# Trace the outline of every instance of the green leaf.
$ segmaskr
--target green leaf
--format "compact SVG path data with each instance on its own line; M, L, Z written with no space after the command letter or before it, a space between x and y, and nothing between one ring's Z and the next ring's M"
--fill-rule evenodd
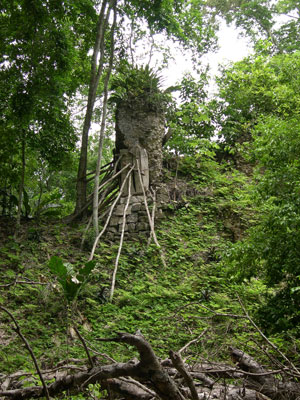
M66 266L61 258L56 256L52 256L49 262L49 267L52 273L54 273L57 277L61 279L65 279L67 275L68 272Z
M190 122L190 118L186 115L185 114L182 118L182 122L186 124L189 124Z
M81 268L77 276L77 279L81 282L83 282L89 275L94 268L96 264L96 262L94 261L89 261L89 263L88 261L82 269Z

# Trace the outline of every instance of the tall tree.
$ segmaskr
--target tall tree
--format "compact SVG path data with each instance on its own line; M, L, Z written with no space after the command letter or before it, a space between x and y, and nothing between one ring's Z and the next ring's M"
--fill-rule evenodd
M81 145L80 158L78 169L76 195L76 204L74 214L78 215L86 203L87 193L87 182L86 178L87 168L87 161L88 139L95 103L97 90L103 70L105 51L105 45L104 40L110 14L113 6L117 2L114 0L109 1L107 0L103 0L102 3L98 18L96 30L96 35L91 63L91 68L89 88L88 99L83 128Z
M42 158L53 165L58 164L64 155L75 145L76 137L70 118L68 107L69 102L79 84L82 77L81 68L85 62L86 50L82 42L89 42L89 31L85 29L85 24L94 20L94 8L92 2L87 1L76 7L71 0L62 3L52 0L45 2L41 1L21 0L13 3L5 0L1 3L0 10L1 25L0 36L0 52L2 56L0 64L0 105L1 117L0 131L2 146L0 152L1 162L9 168L11 161L11 152L20 154L19 161L22 171L19 179L21 186L24 179L26 163L24 159L30 150L36 150ZM22 201L22 189L19 193L19 212Z
M235 0L211 0L207 3L215 12L224 18L229 23L233 23L239 28L256 43L262 39L268 39L273 45L269 48L270 53L282 53L293 52L299 48L300 34L300 12L298 0L275 0L277 1L265 0L260 1L254 0L243 0L239 1Z
M122 42L122 38L126 37L126 32L122 30L122 22L130 21L131 26L139 30L139 35L142 36L149 34L161 33L165 34L167 38L181 43L183 47L195 50L197 54L202 54L208 50L215 42L215 38L214 34L216 27L216 22L213 13L210 13L203 3L198 0L189 1L185 0L181 0L174 3L171 1L157 1L153 2L148 0L140 1L132 0L128 0L123 3L118 4L118 12L120 16L120 24L118 24L118 36L121 40L116 47L121 60L127 54L132 56L134 50L131 40L129 46ZM103 68L103 63L107 61L105 39L105 32L110 29L109 22L109 15L115 1L102 0L102 2L97 24L97 29L91 66L91 70L88 101L82 135L81 152L80 161L78 171L76 205L74 213L75 216L80 215L80 211L85 208L87 196L87 182L86 178L87 170L87 153L89 133L95 102L96 94ZM144 29L147 25L149 29ZM142 25L145 27L141 30Z
M236 64L227 74L228 81L226 101L232 103L226 107L227 117L230 110L231 116L226 122L225 139L229 138L229 144L239 139L244 127L248 132L248 157L255 162L254 177L255 184L251 186L249 195L257 208L257 222L249 229L245 238L233 246L230 252L230 260L237 276L242 279L255 276L263 279L272 290L260 311L261 322L263 326L271 331L277 331L292 328L300 323L298 307L300 297L299 270L300 261L299 232L300 227L299 198L299 178L300 170L299 159L300 143L299 120L300 104L299 99L300 75L300 53L296 52L292 54L279 54L273 57L260 55L256 58L249 59ZM229 136L230 126L235 127L233 134Z
M98 221L99 197L99 181L102 158L102 155L104 139L106 123L107 108L108 98L108 87L113 67L114 54L115 40L115 30L117 17L116 2L113 8L114 13L113 22L111 29L110 38L110 52L109 61L106 73L104 80L104 86L103 103L101 121L101 126L99 136L99 140L97 162L95 175L95 179L93 199L93 223L95 234L98 235L99 233Z

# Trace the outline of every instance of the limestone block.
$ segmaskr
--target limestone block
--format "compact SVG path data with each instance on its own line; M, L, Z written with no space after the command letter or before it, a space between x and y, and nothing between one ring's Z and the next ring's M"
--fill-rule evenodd
M120 234L122 231L123 224L120 224L118 230ZM124 232L127 232L129 227L128 228L128 224L125 224Z
M138 215L136 214L131 214L126 218L126 222L131 223L136 223L138 220Z
M124 215L125 205L126 204L120 204L114 209L113 214L117 216L122 216ZM131 206L129 206L126 212L126 215L129 215L131 212Z
M135 195L137 196L132 196L132 197L131 199L132 203L142 203L144 202L144 198L143 196Z
M142 235L143 238L143 236L148 237L149 235L149 231L140 231L139 234L139 239Z
M140 151L140 167L142 178L143 185L145 190L147 191L149 188L149 172L148 159L148 155L146 149L142 148Z
M114 233L111 232L107 232L106 234L106 238L109 240L113 241L115 237Z
M129 223L128 226L128 231L131 232L135 232L136 230L136 224L134 223Z
M109 227L108 228L108 232L113 233L117 233L118 232L117 228L111 226Z
M139 216L138 221L140 222L144 222L148 223L149 221L148 216L144 216L146 215L142 216Z
M145 211L139 211L138 215L141 216L147 216L147 212Z
M140 234L136 232L132 232L131 234L130 232L130 239L138 239L136 240L140 239Z
M169 203L170 199L169 201L169 197L168 195L164 193L159 193L161 194L157 194L157 202L160 203Z
M141 147L140 146L139 144L135 144L130 150L130 151L133 155L135 157L134 180L134 193L143 193L143 190L146 191L149 189L149 176L148 155L146 149ZM140 180L140 178L138 170L140 170L141 178Z
M111 217L109 224L111 227L114 226L115 226L119 225L120 221L120 218L118 217Z
M136 224L136 230L140 231L144 231L149 230L149 224L148 224L144 222L140 222Z
M142 206L141 203L133 203L132 206L131 211L134 212L140 211Z
M126 204L127 200L127 196L125 197L121 197L119 200L119 204Z

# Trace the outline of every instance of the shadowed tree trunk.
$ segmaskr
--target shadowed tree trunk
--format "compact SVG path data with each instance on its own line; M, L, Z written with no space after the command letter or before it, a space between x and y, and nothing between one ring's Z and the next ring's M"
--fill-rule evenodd
M25 134L26 133L22 132L22 140L21 155L22 165L21 174L21 178L19 187L18 206L18 211L16 221L15 235L18 235L19 227L20 229L21 219L22 210L23 198L24 187L25 177L25 170L26 166L25 155Z
M87 156L89 132L91 124L98 85L103 70L104 54L104 37L108 22L109 17L112 7L116 4L116 0L112 0L108 2L108 0L103 0L97 24L97 33L93 52L91 70L88 99L87 107L84 122L80 154L80 158L77 177L76 194L76 204L74 214L75 215L79 216L87 201L87 182L86 178L87 170ZM109 2L107 12L106 9Z
M99 181L101 165L102 157L103 144L104 140L106 120L107 109L108 95L108 86L112 70L113 65L114 53L114 35L116 23L117 13L116 6L115 2L114 9L114 16L113 23L111 29L110 41L111 43L109 64L105 78L104 83L104 89L103 102L101 124L99 139L98 152L96 171L95 176L95 180L93 202L93 223L95 234L98 235L99 233L98 213L99 207Z

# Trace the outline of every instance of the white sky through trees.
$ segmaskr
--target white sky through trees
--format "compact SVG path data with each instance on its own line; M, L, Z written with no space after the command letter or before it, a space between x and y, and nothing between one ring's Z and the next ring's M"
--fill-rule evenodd
M216 52L210 52L203 56L203 65L209 64L211 77L214 77L218 72L219 64L225 64L231 61L235 62L240 60L247 56L251 53L252 46L247 38L241 36L238 30L232 26L228 26L224 21L220 25L218 44L220 49ZM171 62L167 71L162 71L163 81L163 86L166 87L174 85L179 81L185 72L189 72L193 73L192 61L188 52L184 54L175 51L175 59Z

